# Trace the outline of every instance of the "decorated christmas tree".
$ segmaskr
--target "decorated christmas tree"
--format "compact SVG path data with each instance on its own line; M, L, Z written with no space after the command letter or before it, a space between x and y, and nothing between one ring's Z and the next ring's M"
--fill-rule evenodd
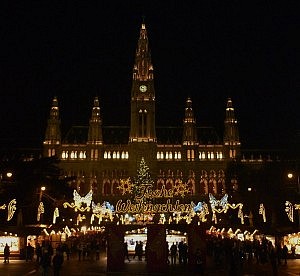
M141 187L144 185L152 185L152 187L154 182L152 179L150 175L149 168L146 164L146 163L143 156L142 158L137 171L137 176L134 180L133 192L134 196L139 194L140 192Z

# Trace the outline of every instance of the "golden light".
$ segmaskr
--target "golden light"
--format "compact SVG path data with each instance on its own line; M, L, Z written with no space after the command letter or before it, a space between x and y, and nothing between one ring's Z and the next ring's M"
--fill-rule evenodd
M44 187L43 185L41 188L41 191L45 191L46 189L45 185Z
M7 172L6 175L9 179L10 178L13 176L12 172Z

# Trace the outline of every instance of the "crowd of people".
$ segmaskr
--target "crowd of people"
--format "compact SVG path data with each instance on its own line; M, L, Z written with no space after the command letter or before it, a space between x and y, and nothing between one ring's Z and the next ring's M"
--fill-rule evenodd
M247 240L243 241L236 239L225 238L217 237L209 237L207 240L207 255L212 257L215 265L220 267L222 266L226 268L230 271L231 275L238 275L239 272L242 271L245 262L252 263L261 264L265 264L269 262L272 266L274 276L277 275L278 265L287 265L288 251L286 245L282 246L279 244L273 245L271 241L264 238L261 240L254 239L253 241Z
M219 236L212 236L208 235L206 238L206 248L205 252L198 250L195 254L196 264L202 272L205 270L205 263L207 258L211 259L215 267L224 268L232 275L238 275L243 270L243 266L246 262L259 265L262 264L270 263L272 267L275 276L279 265L287 265L288 253L288 249L286 245L282 246L280 243L273 245L272 242L264 238L261 240L254 239L253 241L226 238ZM44 276L49 275L49 270L52 265L55 276L59 276L60 271L65 257L68 261L71 257L79 261L92 260L98 261L100 258L100 252L106 252L107 242L105 234L101 233L95 234L87 234L75 237L70 237L67 242L55 244L55 250L50 242L43 241L42 244L36 243L35 248L28 243L26 247L26 261L36 261L38 268ZM188 251L188 246L186 242L181 241L170 244L166 242L167 256L167 263L172 266L177 264L187 265L189 256ZM129 261L136 258L141 262L144 256L147 262L147 244L144 245L142 241L135 241L135 252L129 252L127 242L124 242L124 258ZM10 249L7 243L4 249L4 263L9 263Z

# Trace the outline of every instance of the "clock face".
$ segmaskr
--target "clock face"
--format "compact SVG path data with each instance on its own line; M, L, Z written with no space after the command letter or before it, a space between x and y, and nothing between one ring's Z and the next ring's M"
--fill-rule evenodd
M147 90L147 86L145 85L141 85L139 88L140 91L142 92L146 92Z

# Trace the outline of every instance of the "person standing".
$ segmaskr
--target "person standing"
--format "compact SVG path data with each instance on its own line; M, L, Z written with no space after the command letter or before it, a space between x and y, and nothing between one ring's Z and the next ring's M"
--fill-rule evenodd
M63 255L61 251L56 251L56 255L54 256L52 261L53 265L53 270L54 276L58 276L60 275L60 271L64 260Z
M204 275L204 256L203 256L201 251L200 248L197 248L195 255L196 267L196 274L199 275Z
M177 248L177 247L174 242L173 243L170 248L171 262L172 265L175 265L176 264Z
M42 255L42 249L39 243L36 244L36 250L35 248L36 252L36 262L39 263Z
M128 243L126 242L125 241L123 247L124 245L124 256L130 263L128 248Z
M4 263L7 263L5 262L9 263L10 249L10 248L6 242L6 244L4 248Z
M41 259L40 264L42 268L42 274L43 276L47 276L49 275L49 271L51 264L51 256L47 249L43 252Z
M282 249L282 257L284 261L284 264L287 265L287 259L288 253L288 249L286 245L284 245Z

